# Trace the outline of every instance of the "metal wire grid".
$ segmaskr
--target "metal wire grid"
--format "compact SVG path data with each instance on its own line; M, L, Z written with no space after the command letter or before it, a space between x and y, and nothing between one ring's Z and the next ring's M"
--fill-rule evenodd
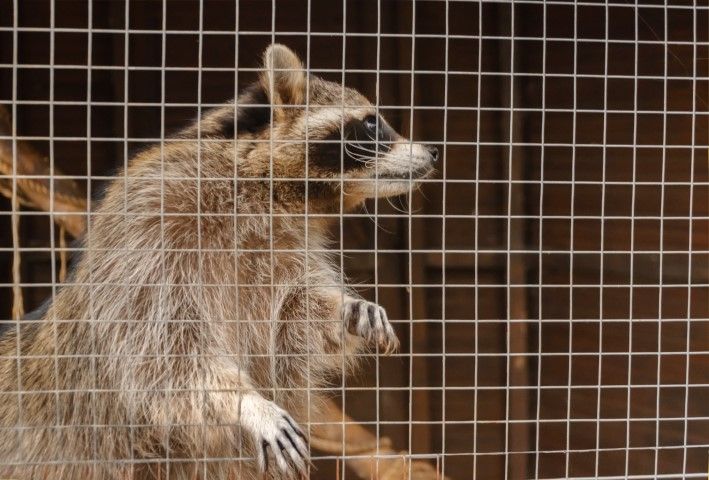
M503 458L505 478L573 478L575 454L590 453L594 459L591 477L624 478L702 478L705 472L689 460L694 450L706 453L709 443L706 433L698 441L690 439L690 432L708 424L708 409L689 405L706 398L709 347L704 336L709 313L704 301L709 283L694 271L706 268L707 245L693 240L709 219L706 206L700 203L709 185L704 158L707 125L705 48L707 7L696 1L671 6L651 3L544 2L541 8L542 35L518 35L514 23L528 21L515 16L515 9L539 2L477 2L478 17L470 35L450 33L450 7L462 2L442 1L445 31L435 34L417 32L417 10L429 2L418 0L411 4L411 23L395 33L381 31L382 0L370 4L377 12L376 33L347 31L347 0L343 0L342 31L320 32L311 30L312 2L307 2L308 22L306 30L277 30L276 13L289 7L274 0L270 6L271 31L239 30L239 3L235 4L237 34L204 28L204 4L199 2L199 29L167 29L167 1L162 2L162 27L158 30L131 28L58 27L54 22L58 3L51 1L49 26L21 26L15 13L12 25L1 25L0 32L12 34L12 62L0 62L0 68L12 70L12 94L9 102L15 120L23 108L46 105L53 120L56 107L71 106L122 107L123 135L95 136L92 131L92 108L86 108L86 135L56 135L54 121L49 121L47 135L23 134L14 121L11 142L28 141L47 142L53 169L56 145L62 142L86 142L86 172L65 177L85 181L90 200L93 182L110 180L116 177L92 173L92 142L122 143L124 168L133 144L166 141L166 110L173 107L201 110L219 104L202 101L202 79L206 72L235 72L235 96L240 73L257 72L258 68L239 65L237 47L235 63L239 68L204 66L202 45L206 36L265 37L306 37L306 55L303 59L310 74L339 74L344 85L350 73L371 75L376 83L374 103L383 113L400 110L413 131L416 117L430 111L442 111L443 135L433 140L444 148L440 178L424 180L425 186L441 186L441 207L417 212L413 200L406 205L406 249L379 248L380 231L374 230L373 245L368 248L345 248L343 220L373 216L381 220L401 215L373 205L373 212L340 214L340 266L345 269L344 256L363 253L373 256L373 278L359 286L373 288L375 299L384 288L441 289L441 315L425 322L441 325L441 349L413 351L418 318L414 318L414 293L407 295L408 315L397 322L408 335L410 349L395 356L408 361L408 385L384 385L380 374L384 367L376 357L374 385L358 386L342 382L342 398L352 391L375 392L375 419L366 421L379 435L382 428L403 423L380 418L382 394L399 391L409 394L405 422L410 458L435 459L443 475L460 476L459 457L471 458L473 475L482 478L484 457ZM345 65L347 41L363 38L376 39L376 68L316 68L310 62L311 37L343 38L342 61ZM441 411L426 420L417 419L414 410L415 393L432 390L413 381L415 359L441 359ZM635 19L633 38L612 38L606 20L603 38L586 38L577 31L584 20L577 15L581 7L602 7L607 21L618 10L632 11ZM544 331L555 327L545 308L549 301L544 289L568 289L568 351L545 351ZM645 288L657 288L657 348L638 348L633 342L634 322L646 319L633 308ZM604 294L598 295L598 313L584 311L572 291L583 288L628 291L629 310L626 317L604 318ZM190 35L199 39L197 66L168 66L165 58L168 35ZM129 74L138 71L155 71L161 74L160 102L130 101ZM72 64L55 63L55 35L80 32L88 38L87 57ZM132 65L129 39L135 33L162 37L160 65ZM123 101L97 101L92 98L91 74L98 71L123 72ZM86 100L59 100L55 98L55 71L86 70ZM166 73L195 71L197 78L196 102L167 102ZM49 70L49 87L47 100L18 98L18 73L25 69ZM92 51L92 40L97 35L124 36L123 65L98 65ZM20 62L18 36L23 33L48 33L49 63ZM381 64L381 41L387 38L405 38L411 41L411 68L390 68ZM129 108L154 107L160 110L160 135L129 136ZM378 80L384 73L410 78L410 97L402 105L382 102ZM477 70L457 70L449 67L451 39L477 41ZM444 68L416 69L416 42L426 39L443 39ZM378 259L385 255L403 254L408 268L405 283L386 283L379 279ZM514 147L539 148L539 179L515 177ZM546 153L556 147L569 148L571 169L569 179L544 178ZM443 76L443 105L417 105L417 78ZM484 178L482 147L507 147L505 179ZM555 7L573 8L573 36L567 37L548 36L548 9ZM492 4L509 7L510 34L486 35L483 10ZM474 360L474 384L463 386L446 382L446 360L460 358ZM541 72L516 71L519 61L516 45L522 41L541 43ZM609 74L609 47L619 44L634 48L633 74ZM473 104L455 105L448 92L453 77L473 77L478 81ZM440 248L415 247L415 222L440 219ZM507 107L484 105L483 78L509 79ZM489 42L509 42L509 69L484 70L484 50ZM578 158L585 149L601 149L600 180L577 179ZM580 72L579 45L598 44L604 48L603 73ZM447 227L454 220L472 220L473 238L468 248L447 247ZM463 161L448 152L457 147L475 147L474 175L462 178L451 177L451 161ZM612 108L608 102L610 80L633 81L633 108ZM475 332L472 351L449 351L445 325L461 325ZM579 108L579 82L586 79L602 80L602 108ZM448 419L447 393L472 391L471 419ZM572 45L571 72L548 71L549 44L553 42ZM449 312L445 293L454 288L468 289L474 297L474 311L467 316ZM599 248L577 247L573 228L585 220L598 221L601 230ZM663 49L663 74L642 74L638 53L640 46L655 46ZM441 281L417 278L413 268L417 254L441 256ZM609 221L631 222L629 248L607 247L604 228ZM575 207L579 187L600 187L600 211L595 214L576 214ZM451 112L464 112L475 119L475 136L467 140L450 139ZM508 113L506 139L483 140L484 113ZM639 82L651 80L663 82L661 108L640 108ZM617 142L608 140L609 118L614 115L632 116L632 142ZM517 82L541 81L541 103L538 107L516 106ZM549 141L546 123L552 114L569 114L572 124L569 141ZM660 230L658 248L636 248L636 222L657 221ZM626 255L630 265L626 282L607 283L604 262L611 255ZM475 185L472 211L463 214L448 207L454 185ZM665 29L654 39L640 39L639 31L644 10L663 12ZM570 107L548 107L556 92L545 87L553 79L569 79L573 84L573 101ZM440 429L440 442L429 451L414 451L414 426L421 424ZM545 227L550 219L569 224L569 247L546 247ZM688 256L686 282L665 283L662 266L674 255ZM49 247L24 247L18 242L0 247L4 254L49 253L54 280L57 251L52 227ZM672 81L691 82L692 105L674 109L668 102L668 83ZM609 179L614 149L630 151L633 175L627 180ZM595 384L574 384L574 358L598 358ZM480 396L486 391L504 394L504 418L482 418ZM619 351L605 351L603 332L615 324L628 325L628 347ZM604 384L603 364L614 357L628 360L626 384ZM637 215L639 188L659 187L660 210L654 215ZM481 186L505 186L501 212L485 213L481 206ZM577 138L583 114L602 115L602 138L594 142ZM568 281L545 281L545 261L555 255L568 255ZM646 152L661 153L660 180L639 180L638 164ZM670 221L686 221L687 249L665 249L665 235ZM683 415L664 416L660 407L664 389L683 388ZM584 253L598 259L598 282L577 280L574 259ZM515 137L515 119L522 114L539 114L538 140ZM685 75L667 73L674 47L691 47L693 64ZM585 419L572 412L574 391L595 391L595 415ZM480 359L502 359L505 369L504 383L483 384ZM692 39L674 40L667 20L674 11L690 15ZM654 416L634 416L633 393L640 389L655 390ZM504 257L505 281L492 281L480 274L480 263L494 254ZM687 214L667 214L666 191L672 187L688 190ZM481 229L485 220L503 221L505 241L498 246L481 243ZM667 180L675 167L667 157L674 150L690 153L690 173L684 180ZM662 359L685 357L684 382L663 382ZM656 357L656 382L634 381L632 363L650 356ZM574 351L580 329L583 324L598 325L598 350ZM472 274L463 282L446 277L447 267L462 255L473 256ZM612 391L624 391L626 396L624 416L604 417L603 398ZM606 202L608 188L630 189L630 213L620 214ZM662 351L663 335L674 323L685 328L684 350ZM548 213L545 200L555 193L554 186L568 187L569 213ZM512 270L514 255L533 256L539 278L516 277ZM636 279L635 271L644 254L659 256L657 279ZM505 300L505 309L497 319L481 312L481 297L498 292ZM513 327L537 328L537 345L526 345L529 351L515 350ZM661 139L646 141L638 121L645 115L661 116ZM547 392L561 392L566 404L559 416L545 417L543 395ZM685 315L663 313L663 291L673 293L686 297ZM537 312L528 318L514 318L518 289L537 302ZM625 438L621 446L604 446L603 425L625 423ZM632 425L654 422L654 443L640 446L633 444ZM518 214L513 208L515 187L536 187L526 201L538 207ZM513 392L528 392L530 418L515 418L511 409ZM519 358L528 358L533 367L528 384L513 384L513 366ZM536 238L519 244L513 225L514 220L536 221ZM506 328L504 345L485 352L484 333L489 327ZM668 139L668 123L676 118L690 124L690 140ZM545 447L543 428L545 424L563 426L561 447ZM511 448L510 431L521 424L532 440L524 451ZM633 473L632 453L651 453L652 469L642 474ZM623 467L617 474L606 474L603 453L622 453ZM594 443L580 448L573 438L579 425L595 429ZM472 430L472 444L454 443L447 430L454 426ZM679 444L664 441L666 422L682 422ZM545 362L567 360L565 381L549 375ZM2 282L0 287L49 287L53 296L59 286L52 282ZM479 431L485 426L502 427L503 441L484 444L489 437ZM43 214L20 210L14 196L11 211L0 213L16 220ZM544 470L545 458L555 455L564 459L557 476ZM675 450L681 452L681 460L663 472L662 455ZM517 472L512 465L518 455L526 458L526 468ZM124 19L131 18L131 2L125 2ZM23 176L12 173L13 191ZM281 178L265 177L272 187ZM12 11L19 12L19 1L13 0ZM342 467L342 478L354 478ZM92 18L92 2L88 2L88 18ZM210 252L199 244L198 253Z

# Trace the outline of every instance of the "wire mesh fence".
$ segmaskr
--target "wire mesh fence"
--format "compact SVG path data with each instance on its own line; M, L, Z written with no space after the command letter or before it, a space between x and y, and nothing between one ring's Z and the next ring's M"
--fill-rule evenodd
M25 468L77 464L94 476L181 477L174 465L186 465L193 478L249 478L256 453L235 440L227 450L209 450L208 434L234 433L243 420L209 415L209 397L238 392L242 377L210 383L199 359L215 357L220 365L236 358L248 365L260 395L279 404L307 406L295 419L310 438L309 478L513 478L704 478L709 441L709 6L696 0L670 2L354 0L113 2L1 0L0 4L0 306L3 332L0 399L18 410L0 410L2 437L25 447L3 452L0 462L21 479ZM322 290L335 291L342 304L347 290L385 308L401 347L389 356L378 348L350 355L323 351L317 340L322 324L341 325L342 318L321 318ZM402 136L374 143L354 164L373 169L374 178L347 170L347 123L363 110ZM286 45L301 59L306 94L290 99L275 78L264 82L263 51L274 42ZM173 345L208 321L243 328L238 335L201 339L193 351L180 353L202 376L182 385L170 362ZM370 197L389 195L386 155L394 148L408 148L403 193L354 206L357 189L371 186ZM140 375L140 367L162 372L145 390L124 378L101 378L111 357L120 372ZM130 351L121 348L134 323L150 326L161 342ZM415 144L439 148L434 175L415 178ZM67 442L75 433L87 448L47 454L26 444L38 438ZM88 305L83 317L60 316L70 291ZM200 416L186 416L176 398L195 390ZM324 357L337 359L326 383L315 372ZM307 324L303 338L282 333L284 322ZM181 426L200 447L182 451ZM288 318L291 296L303 302L301 314ZM284 380L281 366L294 364L302 375ZM159 232L151 241L129 243L146 231ZM255 85L267 92L262 96L239 97ZM74 422L77 408L86 411L88 422ZM188 230L172 231L181 220L195 223ZM218 242L215 224L232 232ZM251 332L259 322L269 325L267 334ZM147 187L158 193L147 202L140 195ZM149 265L152 273L138 280L137 270ZM166 305L187 305L195 309L169 311ZM337 192L323 207L323 192ZM231 160L220 171L214 158ZM324 158L334 166L324 178ZM122 227L104 228L119 217ZM350 357L362 361L350 372ZM152 170L131 167L152 162Z

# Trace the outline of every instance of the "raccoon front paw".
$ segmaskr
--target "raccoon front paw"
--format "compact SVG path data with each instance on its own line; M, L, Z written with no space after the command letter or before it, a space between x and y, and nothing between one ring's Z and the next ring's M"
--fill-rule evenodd
M274 403L258 396L243 399L244 410L242 423L251 432L254 443L258 451L258 461L261 472L265 473L269 468L269 448L283 478L307 477L307 466L309 462L307 438L295 421L286 411Z
M342 316L349 333L362 337L369 342L378 344L385 354L389 354L397 350L399 346L399 341L388 318L384 308L374 303L361 299L347 298L342 307Z

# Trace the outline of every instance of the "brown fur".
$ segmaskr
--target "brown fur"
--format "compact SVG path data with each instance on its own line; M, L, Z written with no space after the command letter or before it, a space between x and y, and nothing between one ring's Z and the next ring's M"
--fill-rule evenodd
M266 85L275 123L256 133L237 129L236 138L222 138L225 124L235 115L233 104L205 114L199 126L202 142L184 140L196 137L198 126L189 127L176 138L142 152L133 159L123 177L114 181L91 219L82 255L68 284L60 289L40 323L26 323L0 337L0 465L0 476L15 478L93 479L166 478L177 479L256 478L254 444L239 428L241 393L254 390L283 407L298 421L306 420L307 407L328 380L353 365L352 353L364 345L361 338L348 333L340 312L346 294L337 268L326 253L328 221L320 217L304 218L306 191L308 187L308 212L339 214L341 191L336 182L273 181L273 191L267 177L305 177L304 108L285 109L287 103L303 102L305 82L309 84L311 111L343 103L341 86L296 74L279 78L267 60L262 84ZM322 123L309 125L308 138L323 138L333 127ZM371 105L355 91L345 90L345 102L371 109ZM308 164L308 178L332 179L338 176ZM346 209L360 204L365 197L354 194L345 196ZM255 98L249 93L236 102L244 105ZM274 141L291 139L294 143L281 144Z

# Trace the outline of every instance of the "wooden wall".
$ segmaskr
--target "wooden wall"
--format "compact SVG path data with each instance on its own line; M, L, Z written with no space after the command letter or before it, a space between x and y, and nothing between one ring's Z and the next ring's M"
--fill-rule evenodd
M352 281L364 285L362 293L386 307L403 342L400 355L370 360L364 375L345 381L345 411L393 439L396 447L432 457L444 451L445 474L453 478L545 478L656 473L668 473L705 471L709 407L709 227L707 10L671 9L667 20L669 51L656 41L665 39L664 9L586 6L532 4L449 2L431 2L384 1L378 16L377 1L338 2L277 1L275 24L276 39L307 55L312 69L336 69L321 76L345 83L380 101L385 116L400 132L438 145L444 155L437 181L428 183L409 200L367 205L369 212L388 214L379 218L342 218L344 263ZM53 124L55 164L70 174L100 176L83 183L90 197L144 140L161 136L162 38L162 11L158 2L130 2L130 28L146 31L124 38L125 3L118 1L93 4L93 28L106 30L92 35L91 106L87 107L88 34L58 31L53 56L47 31L22 31L18 41L17 135L47 137ZM203 37L202 103L222 103L255 77L255 72L232 70L236 59L242 68L257 68L259 54L271 40L271 2L241 1L237 12L232 2L204 1L204 29L225 33ZM199 50L196 35L167 34L164 131L172 132L196 117L196 104ZM12 100L12 34L4 28L0 33L0 103ZM169 2L167 29L199 29L199 11L196 2ZM28 283L52 283L47 252L25 252L22 277ZM22 218L23 247L49 247L48 216ZM55 26L86 28L86 1L58 2ZM48 1L27 1L19 9L20 26L48 27ZM11 253L0 251L0 317L9 318ZM24 288L28 308L38 305L51 291L47 286ZM0 216L0 246L11 247L8 215ZM0 27L11 26L11 1L0 1ZM334 461L316 461L320 478L333 478ZM692 18L697 22L696 53L692 48ZM51 63L55 63L53 80L49 69L24 67ZM55 105L50 119L49 92L53 81ZM48 141L33 141L39 149L49 152ZM302 35L307 32L335 32L334 36ZM126 63L149 70L125 70ZM141 103L125 110L123 102Z

